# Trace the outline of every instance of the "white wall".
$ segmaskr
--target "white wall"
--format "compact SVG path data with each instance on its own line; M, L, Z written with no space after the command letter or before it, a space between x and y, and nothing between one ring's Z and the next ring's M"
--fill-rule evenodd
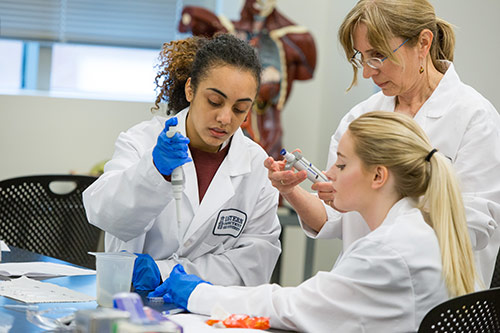
M432 0L437 15L451 23L455 26L456 44L454 63L462 81L472 86L487 98L500 112L500 89L498 83L500 76L500 66L497 61L500 50L500 0L479 0L475 1L455 0Z
M0 179L26 174L66 172L73 170L85 172L99 161L111 156L114 142L119 132L144 119L150 119L149 103L124 102L31 96L0 95L0 151L2 158L0 165ZM302 1L280 0L277 5L281 12L297 23L309 28L315 39L318 53L318 61L314 79L295 83L290 97L282 114L285 133L283 143L288 149L301 148L307 158L322 168L326 165L329 140L342 116L353 106L370 95L374 88L370 81L361 79L360 85L346 94L345 89L351 81L351 70L342 53L336 35L340 22L354 4L355 0L320 0ZM497 82L500 75L500 66L497 59L500 54L500 0L461 1L453 0L432 0L438 15L456 25L457 40L455 62L458 71L463 81L470 84L487 97L499 110L500 106L500 93ZM316 247L314 270L330 270L341 243L332 241L318 241ZM299 265L294 264L294 259L303 257L301 247L287 247L287 256L291 261L286 265L289 273L288 285L299 283L301 278ZM291 244L302 244L304 236L299 229L289 233ZM234 16L234 0L224 0L222 8L228 8Z
M120 132L143 120L151 118L150 103L125 102L69 98L58 98L45 95L0 95L0 151L1 155L0 172L0 179L8 178L22 175L52 173L68 173L72 171L79 173L86 173L97 163L112 156L115 140Z

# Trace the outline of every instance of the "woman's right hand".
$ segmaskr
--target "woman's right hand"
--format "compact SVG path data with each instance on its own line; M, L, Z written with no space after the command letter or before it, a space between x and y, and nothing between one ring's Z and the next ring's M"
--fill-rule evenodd
M327 220L327 213L321 200L315 195L305 190L301 187L297 186L307 178L307 172L304 170L297 172L290 170L284 170L286 161L275 161L272 157L268 157L264 162L264 166L268 169L268 177L274 187L278 189L283 196L287 201L300 216L302 223L317 232L319 232ZM330 182L323 183L320 187L331 186ZM315 183L317 187L321 183Z
M171 175L174 169L193 160L189 157L188 148L189 138L186 137L179 133L175 133L173 137L168 137L167 134L170 126L176 126L178 122L177 117L171 117L165 123L165 127L158 137L156 145L153 150L153 161L155 166L162 175L167 176Z
M275 161L272 157L268 157L264 162L264 166L268 169L268 177L274 187L278 189L281 194L284 195L289 194L294 191L295 186L296 186L302 182L307 178L307 173L304 171L295 172L291 170L285 170L285 161Z

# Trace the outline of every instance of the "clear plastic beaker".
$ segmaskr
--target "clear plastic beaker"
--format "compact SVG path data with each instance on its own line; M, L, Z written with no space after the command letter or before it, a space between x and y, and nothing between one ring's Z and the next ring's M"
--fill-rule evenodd
M128 252L104 252L98 253L89 253L96 256L96 269L97 273L96 280L96 294L97 302L100 306L107 307L113 307L113 296L118 293L123 292L130 292L130 289L132 281L132 276L136 255Z

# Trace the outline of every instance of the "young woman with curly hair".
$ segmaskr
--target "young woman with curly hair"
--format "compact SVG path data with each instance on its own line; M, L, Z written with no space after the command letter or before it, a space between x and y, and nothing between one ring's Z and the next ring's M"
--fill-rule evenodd
M223 34L210 39L194 37L164 44L160 54L160 63L156 83L159 90L154 109L158 110L161 102L167 102L167 115L157 115L151 120L138 124L119 136L112 160L106 164L104 173L83 195L89 221L106 232L105 251L127 250L138 254L134 270L133 283L137 290L151 290L158 286L178 262L182 262L186 270L222 285L257 285L269 281L280 252L280 225L277 217L278 191L272 186L263 163L267 155L261 147L243 135L240 126L249 113L256 97L260 81L261 66L253 48L234 36ZM174 197L171 175L175 168L182 168L185 181L178 211ZM168 130L176 125L179 132L170 137Z

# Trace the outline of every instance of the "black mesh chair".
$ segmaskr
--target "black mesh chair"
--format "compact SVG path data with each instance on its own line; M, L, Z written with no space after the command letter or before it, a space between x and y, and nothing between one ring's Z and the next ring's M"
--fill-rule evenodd
M95 268L95 258L86 252L90 251L96 251L101 231L88 223L85 212L82 199L82 193L91 183L95 181L96 177L77 175L41 175L14 178L0 181L0 238L10 245L60 259L78 265L90 268Z
M453 298L438 305L428 312L421 323L418 332L420 333L463 332L500 332L500 288L493 288Z

